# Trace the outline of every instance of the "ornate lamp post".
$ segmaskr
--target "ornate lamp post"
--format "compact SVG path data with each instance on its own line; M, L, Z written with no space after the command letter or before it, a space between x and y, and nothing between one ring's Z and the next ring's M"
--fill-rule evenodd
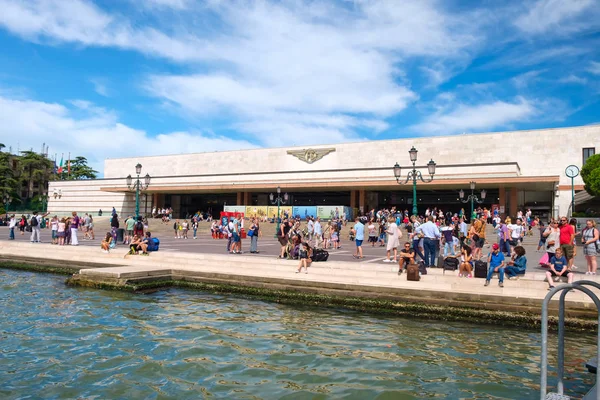
M47 204L49 197L48 195L44 194L40 194L39 196L39 200L42 206L42 211L45 212L47 211Z
M8 222L8 209L10 204L12 200L11 196L7 193L4 193L4 194L2 199L5 206L5 215L6 213L5 221Z
M278 186L276 190L277 194L276 198L273 193L270 193L269 198L270 202L273 204L277 204L277 220L276 231L275 238L279 232L280 228L280 208L281 204L286 204L289 199L288 193L284 193L282 198L281 193L281 188Z
M135 167L137 177L134 183L131 175L128 175L126 179L128 189L131 191L135 191L136 197L135 215L136 221L139 216L139 197L140 191L146 190L150 184L151 176L147 173L144 178L144 183L141 182L140 177L142 166L139 162Z
M485 189L481 191L481 199L477 197L474 193L475 186L476 182L471 180L470 184L471 194L468 195L466 199L465 198L465 192L461 189L459 193L460 200L464 203L466 203L470 201L471 205L471 210L470 219L473 219L474 206L474 202L481 203L485 200L487 193Z
M416 190L417 180L418 179L425 183L428 183L432 181L435 174L436 164L432 159L427 163L428 171L430 178L424 179L420 171L416 170L415 166L417 159L417 155L418 151L413 147L409 150L410 160L412 163L413 167L411 171L409 171L407 176L404 181L401 177L401 167L397 162L394 166L394 175L398 184L405 184L412 180L413 186L413 201L412 214L416 216L418 211L417 206L417 194Z

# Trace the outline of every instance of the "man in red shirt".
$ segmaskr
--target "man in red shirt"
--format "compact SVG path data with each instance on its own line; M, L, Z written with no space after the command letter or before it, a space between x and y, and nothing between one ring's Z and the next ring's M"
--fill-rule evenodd
M568 269L570 270L572 267L574 259L573 256L574 250L574 246L573 248L575 234L574 227L568 223L567 217L562 216L559 221L560 237L560 246L564 255L568 261Z

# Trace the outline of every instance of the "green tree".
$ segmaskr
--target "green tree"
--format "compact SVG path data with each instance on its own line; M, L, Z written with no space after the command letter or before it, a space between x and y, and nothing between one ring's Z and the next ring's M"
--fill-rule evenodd
M85 157L81 156L77 156L74 160L71 160L70 174L68 174L67 179L70 180L96 179L98 171L94 170L88 165L88 161Z
M589 157L581 170L581 175L583 180L585 184L585 188L588 193L593 196L600 196L600 154L596 154L596 155Z
M21 172L21 180L24 185L26 185L26 199L31 199L36 193L42 193L46 191L48 182L53 171L53 162L43 155L30 151L21 151L22 155L19 160Z
M15 178L15 172L12 166L13 156L8 152L4 152L5 145L0 142L0 196L7 192L11 197L15 198L17 194L17 190L18 182Z

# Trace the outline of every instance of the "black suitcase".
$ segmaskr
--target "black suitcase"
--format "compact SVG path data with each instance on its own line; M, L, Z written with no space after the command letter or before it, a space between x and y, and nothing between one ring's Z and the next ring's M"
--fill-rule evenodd
M474 276L477 278L487 278L488 268L487 263L483 261L478 260L474 262Z
M416 264L409 264L406 268L406 272L407 280L410 281L419 281L420 279L419 270L419 266Z
M326 250L320 249L315 249L313 252L312 261L317 262L322 262L327 261L329 254Z
M418 264L419 268L419 271L421 275L427 275L427 269L424 261L421 260Z
M458 268L459 264L459 260L458 258L449 256L444 260L443 265L443 273L444 275L446 270L452 271L456 271Z

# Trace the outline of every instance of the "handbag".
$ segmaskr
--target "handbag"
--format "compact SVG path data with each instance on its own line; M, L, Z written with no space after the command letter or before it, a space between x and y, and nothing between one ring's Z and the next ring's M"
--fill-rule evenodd
M547 253L544 253L542 257L540 258L539 263L540 266L547 266L548 262L549 262L549 258Z
M255 233L256 232L252 229L248 231L247 236L249 237L253 237Z
M27 225L25 228L26 231L28 232L32 232L32 229L31 225Z

